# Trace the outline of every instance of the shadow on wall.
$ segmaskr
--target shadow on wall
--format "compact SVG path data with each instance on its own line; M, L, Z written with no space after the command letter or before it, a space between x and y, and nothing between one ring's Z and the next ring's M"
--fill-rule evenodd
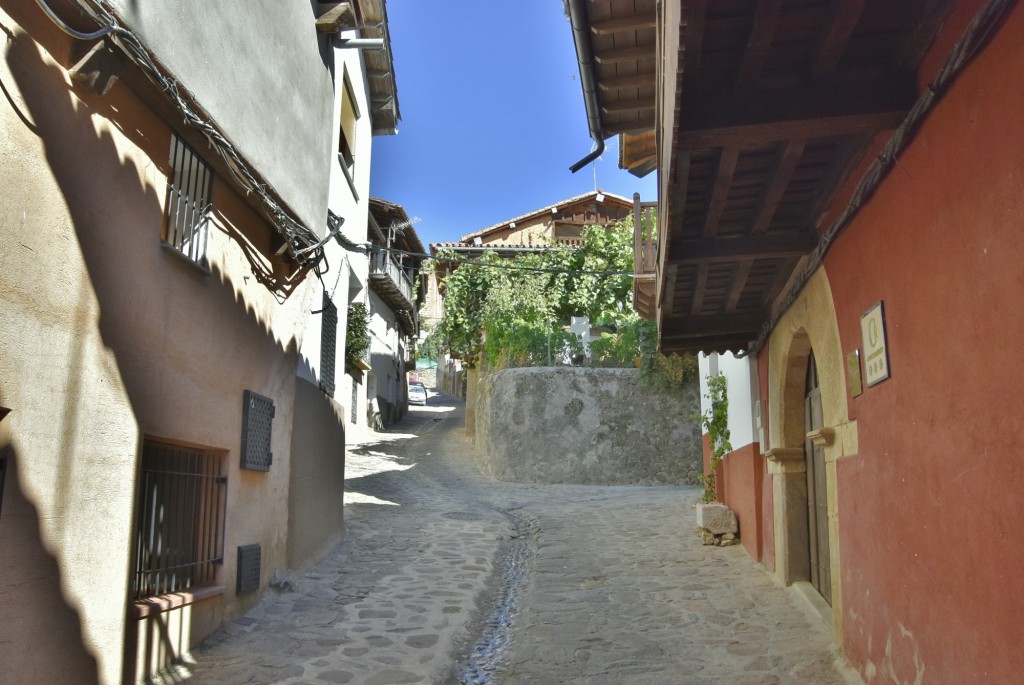
M86 685L98 682L97 661L84 644L79 613L64 600L60 566L57 560L45 547L41 538L38 511L20 489L18 453L5 445L0 427L0 453L7 447L7 463L0 512L0 558L3 562L5 591L0 592L0 664L29 664L33 668L16 673L18 682L31 683L60 682L53 679L55 675L64 678L73 673L74 682ZM40 659L28 661L10 652L38 651ZM58 663L60 671L54 674L53 663Z
M208 277L161 247L163 189L146 182L147 170L124 158L106 125L117 128L157 164L165 164L169 145L164 124L126 88L117 85L105 98L66 83L64 70L47 61L33 39L5 28L4 58L15 80L14 89L4 84L5 104L15 110L23 125L45 145L45 160L63 198L47 196L49 178L35 187L36 176L21 179L24 207L47 242L45 255L19 254L19 258L61 263L60 252L66 253L67 269L50 265L26 273L24 299L49 305L54 329L71 331L71 349L51 350L61 370L38 385L39 397L62 397L63 404L45 408L52 416L51 440L62 447L53 462L55 492L46 493L53 503L83 502L88 484L66 474L96 472L73 437L87 431L86 420L112 408L88 393L97 381L97 371L87 363L104 355L88 348L95 327L117 366L109 375L121 377L131 408L130 415L114 415L111 420L130 424L142 432L183 436L188 414L172 410L184 398L206 407L231 406L230 412L240 413L241 397L234 397L234 386L265 387L279 378L293 379L297 360L293 338L280 344L220 268ZM61 599L85 600L69 588L79 568L61 561L76 556L68 549L46 554L49 539L71 539L86 526L74 510L47 511L41 528L36 504L20 495L16 457L8 470L6 502L0 526L11 543L0 546L6 588L12 587L12 577L25 577L15 604L0 597L0 634L12 631L2 648L18 651L18 668L40 668L39 678L18 672L22 682L60 682L73 667L76 682L91 682L97 679L97 662L83 646L83 619ZM32 3L4 2L4 9L58 60L69 58L65 40ZM116 502L133 501L138 457L134 443L129 451L119 445L103 458ZM129 616L127 574L92 594L91 602L114 602ZM112 521L108 546L124 555L123 568L129 570L131 515L124 521ZM126 618L123 673L126 680L135 679L133 620ZM73 226L73 234L57 223L43 225L40 210L62 202ZM76 275L74 244L60 244L74 237L86 267L81 283L61 281L69 273ZM203 378L203 370L222 368L232 381L222 388ZM214 329L224 333L213 348L202 348L194 341ZM22 529L14 546L7 519ZM63 374L58 387L45 386L59 373ZM275 388L290 399L291 387ZM23 110L10 92L24 98ZM93 296L100 307L98 318L92 303ZM23 591L33 583L39 592Z

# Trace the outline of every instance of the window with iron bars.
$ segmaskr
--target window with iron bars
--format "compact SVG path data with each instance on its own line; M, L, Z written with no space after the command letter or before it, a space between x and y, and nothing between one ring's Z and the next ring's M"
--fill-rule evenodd
M203 269L208 271L207 250L210 202L213 174L211 169L192 148L176 135L172 133L169 160L172 171L168 184L165 215L164 242L169 246Z
M135 572L132 584L132 599L139 600L159 595L216 585L223 562L227 479L222 474L222 454L146 439L143 445L141 476L136 526L135 555Z

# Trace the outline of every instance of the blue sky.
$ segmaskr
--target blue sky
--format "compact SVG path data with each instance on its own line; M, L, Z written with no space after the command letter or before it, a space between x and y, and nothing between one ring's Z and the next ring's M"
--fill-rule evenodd
M441 4L419 0L389 0L387 7L402 119L397 136L375 136L371 165L371 195L403 205L410 217L420 217L415 227L424 244L457 240L461 236L595 188L594 164L572 175L567 168L587 154L591 148L570 25L563 12L561 0L525 0L515 3L498 3L491 0L451 0ZM639 191L644 200L656 199L655 173L640 180L617 168L617 138L613 138L596 166L597 187L627 197Z

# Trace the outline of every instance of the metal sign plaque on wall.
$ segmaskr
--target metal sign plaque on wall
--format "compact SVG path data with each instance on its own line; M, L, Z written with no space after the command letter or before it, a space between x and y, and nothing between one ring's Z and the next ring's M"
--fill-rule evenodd
M862 316L860 321L864 354L865 380L868 387L873 386L889 378L890 374L885 327L883 304L880 300Z

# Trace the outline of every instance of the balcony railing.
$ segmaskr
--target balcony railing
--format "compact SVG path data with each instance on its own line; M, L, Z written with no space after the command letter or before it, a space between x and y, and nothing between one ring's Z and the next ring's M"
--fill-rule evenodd
M415 334L418 321L413 283L406 270L384 251L371 252L369 274L371 286L395 311L398 320L407 334Z
M384 251L371 253L370 266L370 277L377 277L373 280L381 281L381 276L386 277L399 295L405 298L407 305L411 307L413 300L413 287L411 279L407 276L403 268Z
M640 202L639 194L634 194L634 270L633 305L637 312L646 319L654 320L657 306L656 297L658 270L658 233L656 217L656 202Z
M640 203L636 197L634 203L634 270L637 275L652 275L656 272L658 252L656 217L656 203Z

